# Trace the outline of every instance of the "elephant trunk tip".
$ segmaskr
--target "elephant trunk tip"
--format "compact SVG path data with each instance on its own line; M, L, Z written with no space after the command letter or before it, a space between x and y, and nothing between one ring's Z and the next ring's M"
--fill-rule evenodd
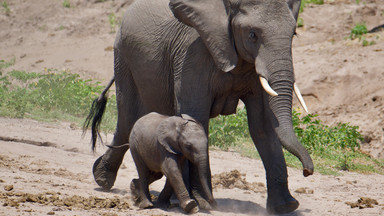
M303 172L304 177L309 177L307 176L313 175L314 169L313 168L311 169L305 168L304 167Z

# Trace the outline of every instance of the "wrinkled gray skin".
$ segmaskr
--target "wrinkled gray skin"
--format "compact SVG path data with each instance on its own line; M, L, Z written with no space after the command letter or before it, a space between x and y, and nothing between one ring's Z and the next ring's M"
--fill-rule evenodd
M307 176L313 174L313 163L308 153L295 136L292 125L292 93L295 80L292 59L292 41L295 31L297 18L301 0L141 0L137 0L128 9L123 19L114 45L115 63L115 77L118 111L118 120L113 145L118 146L128 142L129 133L135 121L140 117L152 111L167 115L186 113L200 122L208 133L209 118L235 113L239 100L244 102L248 117L249 131L263 162L266 172L268 194L267 209L270 213L282 213L294 211L299 205L298 201L292 197L288 189L287 170L282 150L282 146L299 158L303 165L303 175ZM128 147L118 149L110 148L94 164L94 174L96 182L104 188L108 189L112 187L124 155ZM206 199L202 194L201 186L192 184L190 189L201 207ZM261 86L259 76L264 77L279 95L273 97L267 94ZM190 173L196 173L196 166L190 165ZM96 116L93 121L97 123L100 118ZM94 135L98 131L93 127Z
M215 204L214 199L209 187L208 176L209 165L208 150L208 139L205 133L203 126L191 117L187 115L169 117L153 112L139 119L135 124L132 129L129 140L129 144L132 156L138 171L139 179L134 179L131 184L131 191L137 196L139 208L148 208L153 207L148 188L149 184L156 180L161 178L163 174L167 177L165 186L158 199L159 205L168 205L173 190L180 202L181 208L187 213L198 211L197 203L191 198L183 180L181 170L186 159L197 167L199 181L203 188L204 193L210 204Z

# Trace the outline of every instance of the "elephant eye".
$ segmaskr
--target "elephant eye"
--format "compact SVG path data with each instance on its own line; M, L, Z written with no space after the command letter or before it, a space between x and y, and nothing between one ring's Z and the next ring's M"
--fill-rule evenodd
M257 39L256 33L252 31L249 33L249 38L254 41L255 40Z

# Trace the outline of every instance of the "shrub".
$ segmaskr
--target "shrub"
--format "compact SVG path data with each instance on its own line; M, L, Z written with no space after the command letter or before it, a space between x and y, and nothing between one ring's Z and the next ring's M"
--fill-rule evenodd
M211 146L216 146L222 149L227 149L231 146L235 146L236 145L243 140L249 138L249 134L248 127L246 110L238 108L236 115L221 116L221 115L215 118L210 119L209 130L209 142Z
M293 114L292 116L294 129L297 136L300 141L307 149L311 154L323 154L326 150L338 149L355 151L355 150L360 148L360 143L363 139L363 136L358 132L359 126L352 126L348 123L339 123L333 127L328 126L324 124L318 119L316 119L317 115L310 114L300 118L300 114L297 110L293 110Z

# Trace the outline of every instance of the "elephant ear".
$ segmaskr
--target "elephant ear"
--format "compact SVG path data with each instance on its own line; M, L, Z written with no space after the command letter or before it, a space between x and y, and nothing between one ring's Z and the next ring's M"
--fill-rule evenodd
M176 118L178 117L171 117L161 122L161 123L158 128L158 132L157 137L159 144L170 153L176 155L181 155L181 151L178 140L179 140L180 130L179 124L178 124Z
M177 19L187 25L194 27L197 31L208 49L215 62L216 66L224 72L228 72L235 68L238 60L233 41L227 13L223 0L170 0L170 8Z
M181 117L186 120L188 121L186 123L189 121L196 123L198 123L194 118L186 114L181 114Z
M293 14L293 15L297 22L299 12L300 10L301 0L287 0L287 3L289 7Z

